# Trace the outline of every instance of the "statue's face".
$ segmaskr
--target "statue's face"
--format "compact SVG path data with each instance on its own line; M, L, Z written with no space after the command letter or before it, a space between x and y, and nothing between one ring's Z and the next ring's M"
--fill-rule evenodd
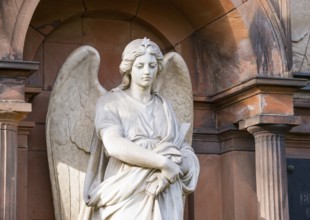
M151 87L153 83L156 79L158 68L157 60L155 56L148 53L144 53L146 54L137 57L133 64L131 72L131 83L133 83L139 86L144 88Z

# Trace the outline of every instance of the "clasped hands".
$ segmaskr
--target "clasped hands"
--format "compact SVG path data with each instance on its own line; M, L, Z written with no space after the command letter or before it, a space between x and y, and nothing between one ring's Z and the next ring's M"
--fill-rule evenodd
M153 173L146 181L147 185L146 186L146 190L150 195L155 196L159 195L163 191L172 184L176 182L180 176L184 175L189 169L189 165L186 157L182 157L182 155L178 148L171 143L166 142L161 144L158 149L157 153L162 155L166 157L166 161L161 170Z

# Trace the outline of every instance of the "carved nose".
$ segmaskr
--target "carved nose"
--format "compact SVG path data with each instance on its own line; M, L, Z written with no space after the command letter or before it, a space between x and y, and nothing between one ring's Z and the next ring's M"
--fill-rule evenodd
M150 68L149 67L145 67L144 70L144 74L149 75L150 73Z

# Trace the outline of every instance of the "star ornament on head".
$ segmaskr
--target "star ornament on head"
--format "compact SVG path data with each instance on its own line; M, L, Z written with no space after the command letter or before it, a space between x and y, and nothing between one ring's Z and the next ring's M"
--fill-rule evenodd
M150 43L150 39L147 38L145 36L141 43L141 47L142 46L146 48L151 45Z

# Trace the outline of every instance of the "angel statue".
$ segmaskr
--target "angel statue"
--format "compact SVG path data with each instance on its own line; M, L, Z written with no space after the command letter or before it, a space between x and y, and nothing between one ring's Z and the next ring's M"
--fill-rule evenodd
M67 59L60 71L51 94L46 125L49 163L56 219L105 220L183 220L184 197L195 190L199 172L199 165L198 160L190 145L192 132L193 108L192 92L189 74L185 63L181 56L174 52L167 53L164 57L157 44L146 38L133 40L124 49L120 66L120 72L123 78L121 85L107 92L100 84L98 80L98 71L100 60L98 53L95 49L89 46L83 46L75 50Z

